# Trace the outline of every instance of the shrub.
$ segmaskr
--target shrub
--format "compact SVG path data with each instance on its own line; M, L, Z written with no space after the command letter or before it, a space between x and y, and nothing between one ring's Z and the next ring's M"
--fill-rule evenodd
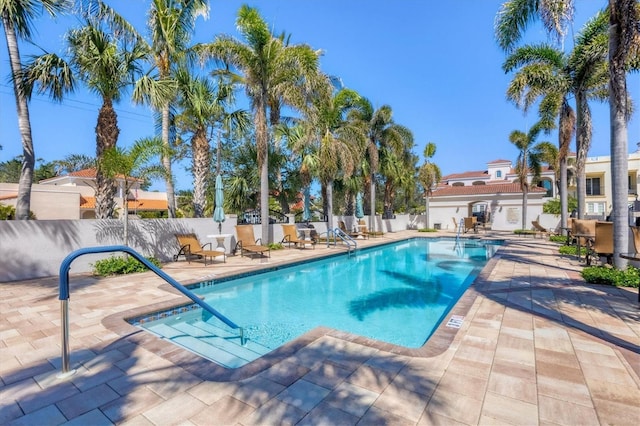
M437 232L437 230L432 228L420 228L419 227L418 232Z
M531 235L535 235L537 231L525 229L516 229L515 231L514 229L514 234L519 235L526 235L524 236Z
M268 244L268 247L272 250L279 250L284 248L283 244L281 243L279 243L275 242L277 243L272 243Z
M558 235L551 235L549 238L549 240L553 242L565 244L567 239L567 237L566 236Z
M104 276L127 274L146 271L147 267L131 256L112 256L108 258L96 261L93 265L93 271L95 275ZM159 260L153 257L148 257L147 259L157 267L161 267L161 264Z
M640 285L640 269L630 266L625 270L616 269L606 266L593 266L584 268L581 273L586 282L596 284L602 284L613 285L619 287L629 287L638 288Z
M564 245L559 247L559 253L565 255L577 255L577 246L571 245ZM581 255L586 255L587 253L587 248L583 246L582 246L580 251Z

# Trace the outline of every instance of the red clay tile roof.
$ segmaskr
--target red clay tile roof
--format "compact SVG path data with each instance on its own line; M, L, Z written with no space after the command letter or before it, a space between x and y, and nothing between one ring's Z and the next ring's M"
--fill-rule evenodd
M467 171L469 172L456 173L444 176L442 179L443 181L450 180L460 179L479 178L489 178L487 171Z
M509 160L499 159L488 162L487 164L491 164L506 163L511 163L511 161Z
M519 183L504 183L502 184L481 185L465 186L450 186L440 187L435 191L433 192L432 197L446 196L471 195L491 194L502 193L522 193ZM533 187L528 191L531 193L535 193L546 192L546 189L538 187Z
M142 199L140 200L132 200L128 201L128 206L129 210L168 210L168 204L166 200L146 199ZM95 209L95 197L85 196L80 196L80 209Z

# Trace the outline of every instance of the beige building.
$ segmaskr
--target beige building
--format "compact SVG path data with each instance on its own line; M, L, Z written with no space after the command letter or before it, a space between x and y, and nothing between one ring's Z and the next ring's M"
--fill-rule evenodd
M452 229L462 218L474 215L490 223L491 229L500 230L531 229L531 220L536 220L542 213L542 206L549 199L557 196L554 171L549 169L543 170L537 187L531 188L528 195L527 210L527 223L522 224L522 192L510 160L499 159L488 163L486 170L457 173L444 176L429 200L429 227ZM588 157L586 164L587 190L586 215L599 215L604 219L609 212L612 204L611 191L611 156ZM638 149L629 155L629 189L629 204L633 216L640 217L640 203L636 203L640 189L640 142ZM575 178L569 184L569 195L576 197ZM547 223L548 227L558 225Z
M77 172L44 180L32 186L31 199L31 210L39 220L67 219L95 219L95 169L86 169ZM130 188L126 196L130 216L144 211L161 212L166 218L168 210L166 192L152 192L140 190L140 181L136 179L129 179L128 183ZM8 183L0 183L0 204L15 206L18 192L18 184ZM123 209L124 178L116 178L119 191L115 200L116 210L120 213Z

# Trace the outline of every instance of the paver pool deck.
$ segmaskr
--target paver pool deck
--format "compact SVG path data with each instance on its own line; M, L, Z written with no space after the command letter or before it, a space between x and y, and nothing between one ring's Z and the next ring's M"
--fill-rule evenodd
M72 275L69 307L71 364L76 373L61 379L61 317L57 277L0 284L0 424L49 425L65 424L82 425L225 425L325 425L536 424L593 425L599 424L640 425L640 313L637 290L586 284L579 275L582 265L573 257L559 255L553 242L504 234L506 241L450 314L464 317L460 328L447 327L446 320L422 349L410 350L318 327L301 338L242 368L229 371L129 325L123 318L158 307L178 304L186 300L150 272L104 279ZM177 262L166 265L163 270L183 284L327 254L341 250L318 245L315 250L274 250L268 262L237 256L212 264ZM420 236L416 231L403 231L360 242L361 246Z

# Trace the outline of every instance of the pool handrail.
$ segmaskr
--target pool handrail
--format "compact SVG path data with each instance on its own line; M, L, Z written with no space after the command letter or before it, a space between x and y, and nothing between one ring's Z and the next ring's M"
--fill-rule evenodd
M354 252L357 248L357 242L349 235L339 228L334 228L333 231L334 235L335 235L339 238L347 245L349 254L351 253L351 245L352 243Z
M62 331L62 374L66 374L70 372L69 359L69 331L68 302L70 297L69 280L69 272L71 263L78 257L87 254L94 254L120 251L128 254L132 256L165 281L201 307L231 328L239 330L239 335L242 345L245 345L244 329L237 325L178 282L136 251L127 246L99 246L79 249L71 253L62 261L59 274L60 278L59 285L59 300L61 301Z

